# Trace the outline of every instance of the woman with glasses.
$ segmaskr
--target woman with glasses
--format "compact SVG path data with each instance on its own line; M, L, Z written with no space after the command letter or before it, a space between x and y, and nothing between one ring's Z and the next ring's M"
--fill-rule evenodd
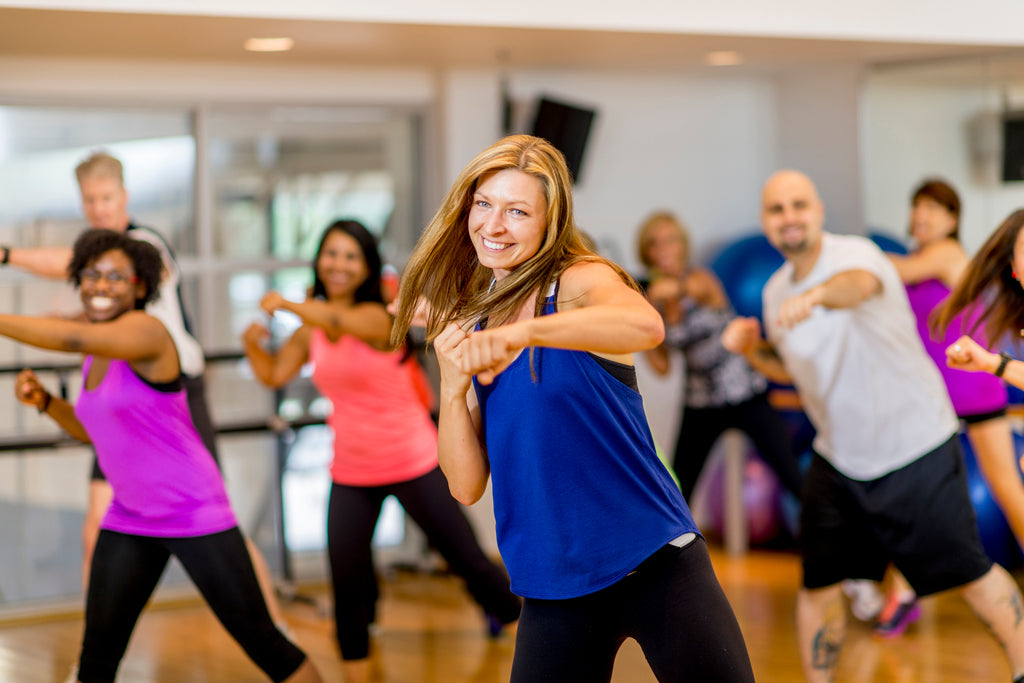
M142 309L157 294L163 265L155 247L110 230L94 229L84 232L75 243L69 270L70 281L79 288L87 322L0 314L0 335L44 349L84 353L82 393L75 405L48 393L31 370L21 371L14 386L18 399L52 418L71 435L94 446L101 466L113 488L113 500L104 517L92 560L86 603L85 629L76 677L81 683L113 682L138 617L157 584L172 554L176 556L220 621L251 658L273 681L314 682L321 680L310 660L273 625L215 462L203 444L190 417L176 347L165 325Z

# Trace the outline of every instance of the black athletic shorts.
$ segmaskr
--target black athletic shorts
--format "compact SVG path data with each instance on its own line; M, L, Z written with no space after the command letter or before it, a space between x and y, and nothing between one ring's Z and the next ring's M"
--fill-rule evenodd
M847 578L881 580L890 560L903 574L920 597L966 584L986 574L992 565L981 544L975 514L968 493L965 465L957 434L914 462L877 479L862 481L845 477L816 452L804 481L801 526L803 557L804 587L811 589L831 586Z

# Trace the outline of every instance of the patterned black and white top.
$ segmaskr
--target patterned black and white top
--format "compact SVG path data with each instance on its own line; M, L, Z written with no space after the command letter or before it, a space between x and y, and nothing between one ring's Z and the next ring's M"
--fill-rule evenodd
M682 350L686 369L684 402L686 406L698 408L710 408L743 402L767 390L768 383L764 376L752 368L743 357L729 352L722 346L721 335L725 327L736 315L730 307L716 308L701 305L687 296L681 302L683 317L681 322L666 327L665 345Z

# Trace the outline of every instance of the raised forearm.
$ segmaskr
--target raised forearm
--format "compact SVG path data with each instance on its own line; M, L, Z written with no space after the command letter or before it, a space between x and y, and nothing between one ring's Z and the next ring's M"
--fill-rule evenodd
M772 381L781 384L792 384L792 379L783 362L772 345L761 339L743 354L751 366Z
M244 342L244 351L254 375L263 385L273 388L280 386L273 382L274 356L260 345L254 342Z
M72 255L71 249L66 247L38 247L30 248L8 247L8 264L23 269L40 276L55 279L66 279L68 275L67 271Z
M49 399L44 412L72 437L85 443L91 443L91 440L84 427L75 414L73 405L60 397L49 394Z
M50 318L4 314L0 314L0 335L36 347L51 350L73 352L88 352L90 323Z
M391 328L391 317L382 305L368 304L345 306L318 300L308 300L303 302L285 302L281 307L301 317L304 324L324 329L330 335L350 334L370 343L382 343L389 339Z
M814 289L818 290L818 302L821 306L832 309L853 308L881 291L881 283L871 272L860 270L852 270L839 273Z
M523 327L527 341L526 346L537 346L615 354L625 354L656 348L664 339L665 331L662 319L653 308L632 306L598 305L543 316L512 324Z
M439 463L448 481L453 498L466 505L470 505L478 501L485 492L490 473L489 464L471 413L467 405L465 394L446 391L442 386L438 427L438 457Z

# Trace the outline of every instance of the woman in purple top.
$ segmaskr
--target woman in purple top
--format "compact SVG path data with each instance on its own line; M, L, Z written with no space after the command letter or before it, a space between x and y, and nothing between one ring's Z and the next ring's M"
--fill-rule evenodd
M76 406L47 392L30 369L21 372L14 387L19 400L50 416L73 437L94 444L100 463L114 490L113 502L104 518L92 561L86 604L85 627L76 680L86 683L113 681L139 615L154 590L171 555L177 557L215 614L258 666L274 681L314 682L322 680L305 654L280 633L270 618L218 470L191 421L175 345L163 323L142 309L157 294L163 265L156 248L113 231L97 229L84 232L76 242L69 270L70 279L79 289L88 322L0 314L0 335L45 349L85 353L82 393Z
M923 344L941 372L957 414L964 423L980 469L993 497L1006 517L1018 543L1024 547L1024 486L1019 473L1009 419L1006 415L1007 391L1001 379L988 374L971 372L947 365L946 350L962 333L978 334L982 306L966 306L940 330L935 330L930 321L933 311L946 302L967 268L969 260L958 238L961 202L953 187L940 179L926 179L912 194L909 231L917 248L906 256L889 255L907 288L908 298L915 315ZM919 614L912 589L897 578L889 600L875 628L880 635L899 634L910 617Z

